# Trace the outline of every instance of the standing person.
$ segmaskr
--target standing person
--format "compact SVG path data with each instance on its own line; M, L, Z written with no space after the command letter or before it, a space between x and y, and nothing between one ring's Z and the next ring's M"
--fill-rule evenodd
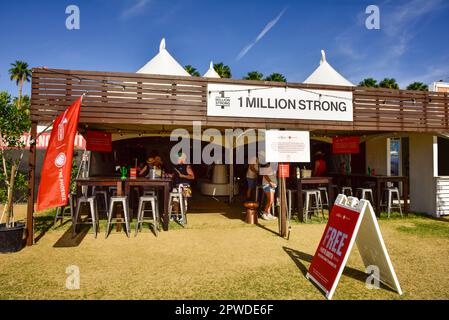
M265 194L266 200L265 208L264 206L262 213L262 218L265 220L273 220L278 219L271 214L271 208L275 200L275 194L277 186L277 180L276 173L273 169L269 163L264 166L260 168L260 173L262 176L262 186Z
M252 194L253 190L255 190L257 185L257 181L259 170L259 165L257 157L252 157L249 162L249 165L246 173L247 185L246 200L249 201L252 199Z
M315 153L315 160L314 165L313 176L320 177L324 176L327 171L327 168L326 163L324 159L324 153L323 153L320 151L319 151Z

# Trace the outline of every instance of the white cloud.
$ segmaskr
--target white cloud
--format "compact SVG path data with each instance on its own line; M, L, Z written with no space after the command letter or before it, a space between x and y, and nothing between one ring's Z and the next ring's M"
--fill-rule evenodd
M264 37L278 22L285 12L286 12L287 8L284 8L274 19L267 23L267 24L259 34L254 41L245 46L240 52L237 57L237 60L239 60L245 56L252 48L252 47Z
M121 12L120 18L124 20L136 15L140 14L145 7L150 3L150 0L137 0L132 2L134 2L135 3Z

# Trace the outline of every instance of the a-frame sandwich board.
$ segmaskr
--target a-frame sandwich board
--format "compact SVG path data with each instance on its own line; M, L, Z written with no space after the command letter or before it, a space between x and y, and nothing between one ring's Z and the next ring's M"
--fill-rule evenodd
M306 277L318 285L325 293L327 298L331 300L335 291L354 244L356 243L365 266L376 266L379 271L379 281L395 290L401 295L402 291L384 242L373 208L368 201L351 197L347 198L343 195L339 195L330 213L328 222L313 259Z

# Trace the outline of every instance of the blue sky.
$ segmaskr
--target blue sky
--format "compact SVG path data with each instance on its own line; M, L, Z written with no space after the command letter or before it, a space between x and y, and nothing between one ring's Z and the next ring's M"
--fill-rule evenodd
M326 50L328 60L337 70L354 83L366 77L382 78L395 77L402 87L413 81L431 82L441 79L449 80L449 0L403 0L365 1L348 0L298 1L286 0L282 1L230 0L225 1L187 0L102 0L40 1L22 0L18 1L2 1L0 5L0 32L2 40L0 51L0 89L16 94L17 88L9 79L8 71L10 63L18 59L26 61L33 67L43 66L72 69L127 72L135 72L157 53L161 37L166 37L168 51L183 65L191 64L202 73L206 72L210 60L227 64L231 67L234 78L242 78L248 71L257 70L267 75L273 72L279 72L285 75L290 82L302 82L319 64L321 48ZM81 10L81 30L67 30L65 26L66 15L65 10L69 4L76 4ZM370 3L380 7L380 30L368 30L365 26L365 9ZM30 85L26 85L25 92L29 93Z

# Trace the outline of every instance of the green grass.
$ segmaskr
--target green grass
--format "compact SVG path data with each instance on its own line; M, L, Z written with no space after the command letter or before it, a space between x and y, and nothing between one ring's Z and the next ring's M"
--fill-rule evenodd
M403 225L396 228L398 231L423 237L432 237L445 238L449 238L449 223L445 223L441 222L439 223L435 222L415 221L410 221L410 225Z

